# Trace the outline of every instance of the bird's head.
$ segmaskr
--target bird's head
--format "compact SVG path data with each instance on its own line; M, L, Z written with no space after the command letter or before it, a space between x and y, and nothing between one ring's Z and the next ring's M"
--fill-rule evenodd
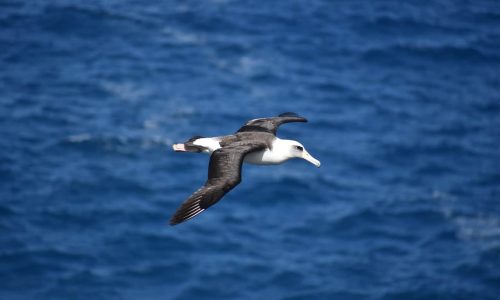
M309 162L319 168L321 164L320 161L311 156L302 144L296 141L290 140L282 140L285 142L289 158L301 158Z

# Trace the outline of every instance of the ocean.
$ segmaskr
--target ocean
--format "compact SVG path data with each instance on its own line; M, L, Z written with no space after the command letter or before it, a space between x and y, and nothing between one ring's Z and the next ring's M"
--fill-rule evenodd
M497 300L500 294L500 7L499 1L356 1L126 1L32 1L2 0L0 8L0 299L287 299L452 299ZM207 179L208 155L173 152L171 146L195 135L215 136L233 133L249 119L274 116L289 111L305 116L310 122L285 124L278 130L278 137L298 140L323 164L319 169L299 159L277 166L243 165L243 181L214 206L186 223L170 227L167 222L178 206Z

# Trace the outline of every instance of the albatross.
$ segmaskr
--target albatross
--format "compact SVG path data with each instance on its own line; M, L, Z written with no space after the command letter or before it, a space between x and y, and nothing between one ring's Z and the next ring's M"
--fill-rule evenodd
M281 124L293 122L308 122L305 118L291 112L287 112L275 117L253 119L247 122L234 134L215 137L208 137L195 136L183 143L173 144L173 150L177 152L185 152L206 153L210 154L210 158L208 170L208 178L204 185L195 192L179 207L170 220L170 225L175 225L186 221L196 216L219 201L222 197L241 182L242 162L261 165L280 164L292 158L301 158L320 168L320 161L311 156L302 144L293 140L280 139L276 135L277 129Z

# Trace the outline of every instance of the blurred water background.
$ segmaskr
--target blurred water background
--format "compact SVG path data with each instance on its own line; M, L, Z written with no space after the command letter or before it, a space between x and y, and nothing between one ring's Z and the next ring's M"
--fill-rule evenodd
M2 1L0 5L0 299L484 299L500 299L500 2L496 1L245 1L62 1ZM290 110L309 118L308 124L286 124L278 136L300 140L322 163L320 170L298 159L276 167L244 166L243 182L214 207L185 224L170 228L166 223L179 204L206 180L208 156L174 153L169 146L195 135L213 136L234 132L248 119L274 115Z

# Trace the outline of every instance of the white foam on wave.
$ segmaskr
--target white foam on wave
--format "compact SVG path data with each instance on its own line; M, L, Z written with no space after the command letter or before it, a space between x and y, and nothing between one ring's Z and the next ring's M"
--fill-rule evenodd
M252 57L246 56L242 56L244 57L241 57L236 65L237 71L242 74L246 76L252 76L257 74L265 69L265 63L259 59Z
M500 246L500 218L488 212L477 211L473 211L469 213L458 209L459 204L456 197L453 196L444 192L435 190L432 194L432 198L439 200L441 203L441 210L445 218L450 221L455 226L457 239L473 243L478 246L487 248Z
M244 55L237 58L229 58L214 56L213 58L213 62L216 67L222 70L229 71L237 75L245 77L250 77L254 76L268 72L271 72L272 65L267 60L253 56Z
M101 82L101 86L104 90L108 92L118 99L123 100L129 102L138 102L138 101L146 98L151 93L147 89L142 86L140 86L136 83L131 81L120 82L104 81Z
M143 127L146 129L157 129L159 124L158 120L150 119L143 121Z
M201 36L196 34L187 32L172 28L173 27L167 27L163 28L162 33L167 37L168 41L169 42L177 44L201 44L203 43L205 39Z
M67 138L68 141L74 143L79 143L87 141L91 139L93 137L88 133L81 133L83 134L78 134L72 135Z
M496 217L484 215L480 215L478 216L466 217L464 216L455 218L455 222L459 228L458 235L459 237L466 240L476 240L491 243L500 244L500 220Z

